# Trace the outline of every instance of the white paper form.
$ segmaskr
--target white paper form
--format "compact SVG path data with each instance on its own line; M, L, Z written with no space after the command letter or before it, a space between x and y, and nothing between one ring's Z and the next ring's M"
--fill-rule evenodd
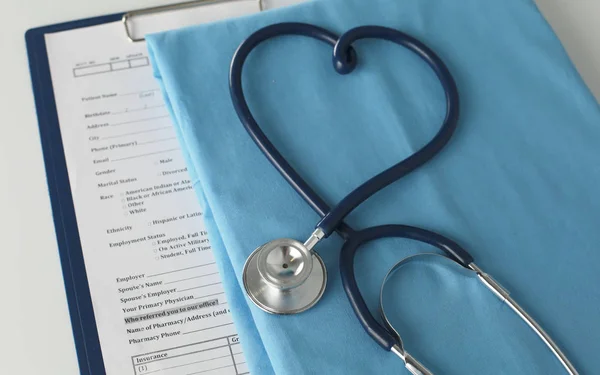
M152 74L145 43L131 43L126 40L122 23L117 22L108 24L45 35L61 131L85 263L105 366L108 374L212 375L219 374L242 375L248 372L208 240L202 217L166 108ZM206 12L211 11L214 19L258 11L256 1L237 1L235 5L207 10L206 6L193 10L204 12L202 20L207 21ZM187 11L181 14L173 13L156 20L154 31L172 25L178 16L181 24L194 22L193 12Z

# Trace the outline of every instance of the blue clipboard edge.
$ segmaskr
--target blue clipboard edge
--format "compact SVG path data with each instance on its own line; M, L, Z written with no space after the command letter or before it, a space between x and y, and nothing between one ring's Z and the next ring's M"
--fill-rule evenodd
M72 197L61 135L44 34L98 25L121 20L123 13L109 15L79 20L30 29L25 34L26 45L43 155L58 247L76 350L81 374L106 374L92 303Z

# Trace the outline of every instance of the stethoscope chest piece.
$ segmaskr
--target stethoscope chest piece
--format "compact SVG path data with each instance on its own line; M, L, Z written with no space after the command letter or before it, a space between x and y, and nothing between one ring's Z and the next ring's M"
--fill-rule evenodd
M244 287L250 299L260 308L268 313L285 315L299 313L308 309L317 303L323 294L327 283L327 273L323 262L319 255L311 251L301 242L291 239L277 239L259 247L249 256L244 266L243 277Z

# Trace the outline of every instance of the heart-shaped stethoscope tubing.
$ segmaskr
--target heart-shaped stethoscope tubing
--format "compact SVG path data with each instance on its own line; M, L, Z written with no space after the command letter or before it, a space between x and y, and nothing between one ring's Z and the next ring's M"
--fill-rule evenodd
M258 247L248 258L244 267L243 282L247 294L254 304L266 312L277 314L292 314L302 312L313 306L323 294L327 277L323 262L312 247L335 231L345 240L340 255L340 270L343 286L351 306L364 329L381 347L398 355L412 374L432 374L429 370L407 352L397 331L392 327L383 307L383 291L391 275L411 260L432 254L419 254L403 258L391 268L383 282L380 297L380 308L384 325L380 324L369 311L357 284L354 271L354 259L357 249L366 242L389 237L399 237L423 242L442 250L447 258L474 272L482 283L519 315L541 338L570 374L577 374L575 368L546 332L512 299L504 288L475 264L471 255L457 243L437 233L425 229L404 225L383 225L355 231L343 222L344 218L363 202L383 188L405 176L434 157L449 141L457 126L459 111L459 98L455 81L443 61L429 48L414 37L394 29L376 26L364 26L351 29L339 37L323 28L305 23L279 23L259 29L240 44L232 59L229 80L231 98L238 117L250 136L265 156L291 186L321 217L313 233L304 243L288 238L277 239ZM300 35L314 38L333 46L333 66L339 74L349 74L357 65L357 55L351 44L360 39L373 38L391 41L412 51L424 60L435 72L445 92L446 116L438 132L426 145L410 156L366 181L346 196L331 210L327 204L293 168L264 134L248 107L242 87L242 73L244 62L252 50L263 41L283 35Z

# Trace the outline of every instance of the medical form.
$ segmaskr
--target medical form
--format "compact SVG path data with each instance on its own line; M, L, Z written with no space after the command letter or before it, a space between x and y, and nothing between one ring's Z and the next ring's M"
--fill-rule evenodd
M243 375L248 371L203 221L203 215L197 200L165 105L153 76L145 43L131 43L125 37L122 23L117 22L46 35L46 43L62 139L86 269L105 367L108 374L207 374ZM217 18L257 11L255 1L237 3L222 13L211 15ZM186 13L190 22L198 21L192 14Z

